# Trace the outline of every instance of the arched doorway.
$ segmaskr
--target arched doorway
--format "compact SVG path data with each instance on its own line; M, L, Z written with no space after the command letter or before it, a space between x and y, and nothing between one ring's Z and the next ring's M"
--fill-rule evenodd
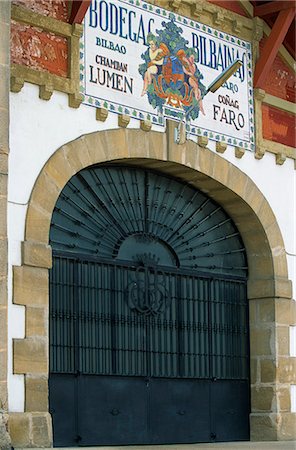
M249 358L246 283L247 270L245 249L234 223L221 207L203 193L185 183L151 170L113 165L102 165L85 169L74 175L61 192L52 215L50 239L54 257L50 280L50 409L53 419L55 445L146 444L249 440Z

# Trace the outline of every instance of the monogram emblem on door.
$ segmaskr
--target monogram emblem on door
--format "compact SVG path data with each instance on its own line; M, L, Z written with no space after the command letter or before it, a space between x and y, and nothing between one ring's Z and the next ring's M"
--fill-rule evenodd
M148 315L157 315L163 313L167 308L170 305L171 299L169 291L166 286L165 281L165 274L160 270L154 267L138 267L133 274L131 278L131 281L128 287L128 304L131 309L136 311L141 314Z

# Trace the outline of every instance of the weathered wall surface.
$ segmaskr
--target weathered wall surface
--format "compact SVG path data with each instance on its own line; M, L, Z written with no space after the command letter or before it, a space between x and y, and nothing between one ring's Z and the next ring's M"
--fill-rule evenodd
M8 175L9 132L9 71L10 67L9 48L10 24L10 3L5 1L0 3L0 27L1 31L0 50L0 155L0 262L1 260L0 269L0 447L3 449L10 447L10 439L7 430L8 392L7 388L8 332L7 322L8 312L7 280L8 264L7 231L7 197Z

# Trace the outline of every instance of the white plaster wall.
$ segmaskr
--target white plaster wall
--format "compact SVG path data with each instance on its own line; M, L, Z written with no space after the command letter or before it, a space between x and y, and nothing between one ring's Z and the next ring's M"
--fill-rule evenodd
M82 135L96 131L117 128L117 115L111 113L104 123L95 120L95 108L82 105L79 109L68 108L68 96L62 93L54 92L50 101L39 100L39 87L26 83L21 92L17 94L11 93L10 104L10 146L8 199L9 203L8 214L9 262L9 394L9 407L11 411L23 411L24 405L24 386L23 375L12 375L12 338L24 338L24 307L12 305L12 265L21 265L21 242L24 238L25 215L31 192L37 177L44 164L55 151L64 144ZM283 236L288 257L289 276L295 287L296 283L295 257L296 251L296 173L293 160L287 160L283 166L276 166L274 155L267 153L262 160L256 160L252 152L246 152L242 159L237 159L234 154L234 149L229 147L223 155L226 159L246 173L256 184L268 201L275 214ZM139 128L139 121L132 118L128 128ZM215 152L215 142L209 142L209 148ZM152 126L155 131L165 131L162 127ZM292 401L296 404L296 390L294 388ZM292 330L291 337L296 338ZM279 250L273 249L274 253Z

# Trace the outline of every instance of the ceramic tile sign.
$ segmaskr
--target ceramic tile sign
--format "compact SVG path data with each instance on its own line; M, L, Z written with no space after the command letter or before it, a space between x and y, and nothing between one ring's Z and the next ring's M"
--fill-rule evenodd
M212 140L220 141L250 150L254 150L253 97L252 84L251 47L250 43L158 7L138 0L93 0L84 20L84 32L80 46L81 63L80 67L81 89L85 104L95 107L103 107L114 113L125 114L138 119L149 119L152 123L164 126L166 118L185 122L188 134L208 136ZM217 78L223 75L235 61L240 61L240 67L214 93L208 89Z

